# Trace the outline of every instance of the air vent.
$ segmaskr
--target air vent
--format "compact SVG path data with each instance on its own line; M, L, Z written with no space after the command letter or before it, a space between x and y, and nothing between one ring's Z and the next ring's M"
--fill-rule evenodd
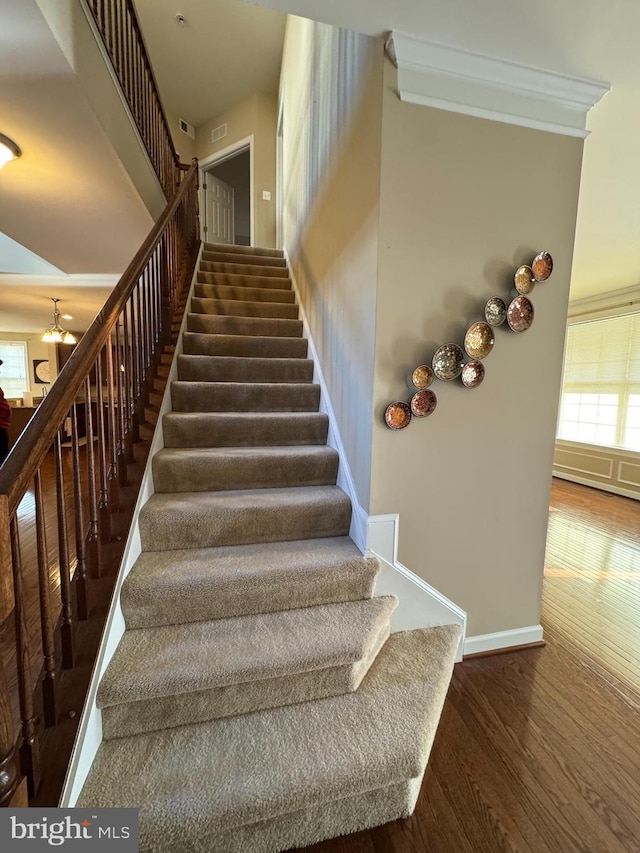
M183 119L179 117L179 125L181 130L185 133L191 138L195 140L195 128Z
M225 123L213 129L211 133L211 141L216 142L223 138L227 135L227 124Z

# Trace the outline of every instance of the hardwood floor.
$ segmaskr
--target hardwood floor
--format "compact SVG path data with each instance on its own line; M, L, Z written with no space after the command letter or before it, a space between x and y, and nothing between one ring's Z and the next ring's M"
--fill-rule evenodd
M416 811L410 819L305 848L308 853L541 853L636 853L640 850L640 609L640 504L561 481L553 482L542 613L546 647L467 660L456 667Z

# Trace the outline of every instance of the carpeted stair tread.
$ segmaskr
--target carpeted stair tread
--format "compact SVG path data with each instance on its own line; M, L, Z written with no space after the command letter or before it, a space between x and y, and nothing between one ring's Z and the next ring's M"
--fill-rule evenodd
M265 277L270 277L281 278L286 277L287 271L285 267L265 265L260 265L248 263L228 263L209 260L205 258L200 262L200 270L206 272L224 273L247 276L253 275Z
M121 605L128 629L285 610L372 597L379 568L378 560L362 556L351 539L346 537L225 547L212 549L191 548L178 551L142 552L124 581L121 598Z
M195 284L194 293L195 297L231 300L247 300L256 302L287 303L291 304L295 303L295 293L291 290L279 289L257 286L258 287L243 286L235 287L226 285L208 284Z
M319 385L309 383L264 383L206 382L176 381L171 384L172 405L174 411L208 412L219 411L254 411L259 412L296 411L318 411L320 391Z
M449 682L460 631L457 625L394 634L387 642L356 692L349 694L180 728L102 742L77 804L81 807L140 807L141 850L161 848L186 849L205 836L233 831L234 827L247 827L246 850L281 849L263 848L257 835L255 848L251 843L251 825L420 777L424 771Z
M187 329L191 332L215 334L261 335L279 337L301 337L303 332L302 320L275 318L246 317L193 313L188 313L187 318Z
M166 448L155 454L152 461L155 493L163 493L274 488L287 486L335 485L338 468L338 453L328 446L290 447L274 447L192 448Z
M208 412L171 412L163 415L164 447L214 447L298 445L326 444L328 431L328 418L326 414L317 412Z
M234 244L230 244L205 242L203 246L203 251L211 252L226 251L231 251L238 254L278 258L284 258L284 250L265 247L257 247Z
M243 317L275 318L297 320L299 311L298 305L280 302L271 303L267 302L253 302L241 299L231 300L204 298L194 296L191 300L191 312L196 313Z
M391 596L365 600L191 623L130 630L125 632L101 681L98 693L98 705L102 708L113 705L200 691L206 689L293 675L304 672L354 664L365 656L369 647L397 605L397 599Z
M269 289L274 289L292 291L292 283L290 278L286 277L247 275L229 273L209 272L200 268L197 274L197 283L202 284L228 286L236 288L248 287L249 288L256 288L261 287Z
M183 350L184 354L258 358L307 358L308 342L305 338L297 337L275 337L251 335L242 335L208 334L193 332L185 332L183 336Z
M238 253L234 251L211 250L203 249L202 260L225 263L240 264L275 267L282 269L286 269L286 261L283 257L278 257L262 255L256 255L252 253Z
M177 494L154 494L142 508L139 518L139 527L143 550L170 550L192 547L207 547L341 536L348 534L351 517L351 503L347 495L337 486L311 486L304 487L211 492L192 492Z
M312 360L300 358L284 358L193 355L178 355L178 380L194 381L269 382L311 382L313 378L314 364Z

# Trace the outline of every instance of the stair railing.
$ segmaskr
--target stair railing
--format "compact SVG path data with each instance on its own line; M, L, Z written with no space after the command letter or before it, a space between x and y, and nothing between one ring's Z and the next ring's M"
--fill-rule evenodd
M138 19L132 0L83 0L83 5L94 25L94 29L101 39L121 89L167 199L172 195L179 166L179 157L175 149Z
M198 166L194 160L166 208L27 425L0 470L0 805L15 804L25 776L31 796L38 790L42 775L39 758L39 732L43 726L55 726L59 718L57 687L60 658L63 670L75 666L74 636L77 620L86 619L90 580L101 575L101 548L112 540L111 520L118 511L121 490L128 482L127 468L140 433L162 349L178 336L175 329L194 270L199 246L198 199ZM21 547L22 532L31 545Z

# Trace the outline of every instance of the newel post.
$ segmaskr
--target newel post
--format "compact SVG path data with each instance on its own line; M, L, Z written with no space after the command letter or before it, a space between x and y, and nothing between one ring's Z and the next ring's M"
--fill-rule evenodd
M23 780L19 765L19 757L16 747L16 734L10 692L1 657L0 660L0 808L19 804L16 796ZM9 522L8 503L6 495L0 495L0 621L4 621L13 609L13 592L10 526Z

